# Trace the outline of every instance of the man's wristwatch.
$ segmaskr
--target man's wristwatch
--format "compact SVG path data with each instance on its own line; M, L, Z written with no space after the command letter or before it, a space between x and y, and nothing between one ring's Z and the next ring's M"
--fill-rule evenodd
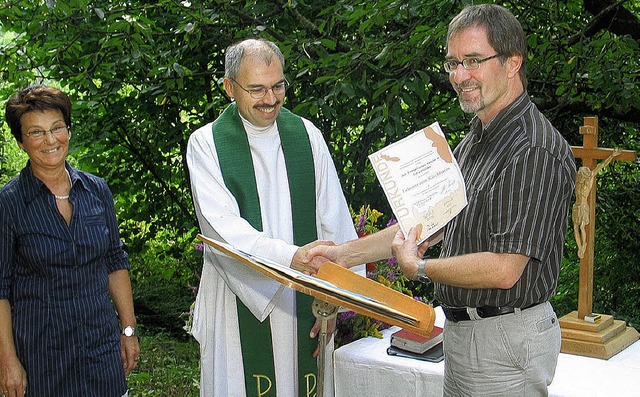
M122 335L129 337L136 335L136 328L135 328L132 326L127 326L122 329Z
M427 259L420 259L417 263L417 280L421 282L426 284L431 282L431 279L426 275L425 270L426 262L427 264Z

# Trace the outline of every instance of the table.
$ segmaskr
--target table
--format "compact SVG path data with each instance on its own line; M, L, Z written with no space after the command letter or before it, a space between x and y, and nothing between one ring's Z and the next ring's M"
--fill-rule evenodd
M390 335L400 328L392 327L383 331L383 339L367 337L338 348L334 355L336 397L368 396L373 397L379 396L405 397L442 396L444 362L434 363L387 355L386 350L390 343ZM608 360L593 358L561 353L553 382L549 387L549 396L574 396L578 397L597 396L640 396L640 340ZM441 308L437 306L435 324L443 327L444 317Z

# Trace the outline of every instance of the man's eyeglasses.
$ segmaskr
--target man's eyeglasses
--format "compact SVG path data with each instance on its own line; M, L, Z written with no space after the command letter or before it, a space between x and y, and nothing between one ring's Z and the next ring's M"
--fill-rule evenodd
M288 81L286 79L276 84L271 87L264 87L248 89L245 88L241 85L234 79L230 79L233 83L238 85L241 89L245 91L254 99L262 99L267 93L270 89L274 95L280 95L285 93L286 89L289 85Z
M44 138L47 133L51 133L52 135L57 137L68 133L69 127L65 125L59 126L54 127L49 130L32 130L23 134L31 139L36 141L44 139Z
M465 70L471 70L478 69L480 64L491 59L498 57L501 54L496 54L486 58L481 59L477 58L466 58L461 61L453 60L448 60L443 63L444 68L447 73L450 73L456 70L458 65L462 65Z

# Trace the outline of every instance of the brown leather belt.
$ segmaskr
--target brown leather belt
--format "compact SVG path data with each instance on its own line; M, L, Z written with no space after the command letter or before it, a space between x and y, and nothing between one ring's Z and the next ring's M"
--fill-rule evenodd
M442 308L446 318L450 321L456 322L470 320L474 320L482 318L487 318L499 316L501 315L514 313L516 308L508 306L495 307L489 306L483 306L475 308L461 307L449 307L442 304ZM535 306L538 304L534 304L521 309L524 310Z

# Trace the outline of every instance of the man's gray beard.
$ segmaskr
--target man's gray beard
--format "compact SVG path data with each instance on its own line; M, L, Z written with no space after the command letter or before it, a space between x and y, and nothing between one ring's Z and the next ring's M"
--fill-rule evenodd
M460 96L459 99L459 103L463 112L468 113L476 113L484 108L484 104L482 98L478 100L470 101L463 101Z

